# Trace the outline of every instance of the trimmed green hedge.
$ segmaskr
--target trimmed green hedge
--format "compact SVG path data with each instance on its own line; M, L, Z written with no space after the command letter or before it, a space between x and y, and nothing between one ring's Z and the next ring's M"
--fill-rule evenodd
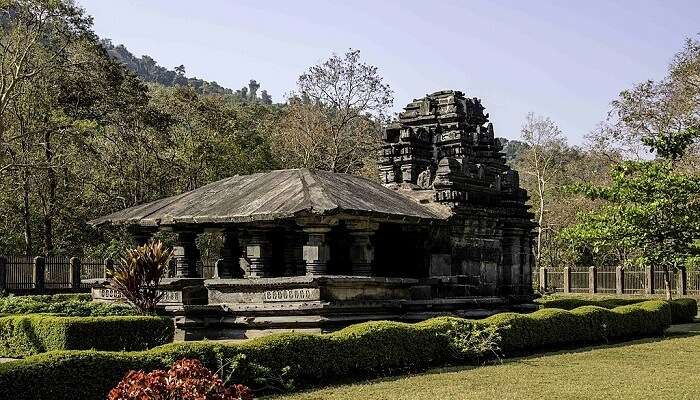
M536 300L541 306L541 308L555 308L569 310L585 306L596 306L611 309L616 307L649 301L649 298L613 297L606 296L566 295L550 295ZM675 299L670 301L672 323L675 324L693 322L694 318L698 313L698 309L697 300L690 298Z
M135 309L127 304L123 303L117 303L97 302L91 301L90 294L58 294L56 295L14 296L4 297L0 297L0 314L34 314L43 313L60 314L68 316L106 316L129 315L136 315Z
M31 314L0 317L0 357L23 357L54 350L86 350L90 349L105 350L143 350L171 342L174 334L174 324L170 318L145 316L105 317L67 317L51 315Z
M692 323L698 313L698 305L696 299L686 298L682 298L680 299L673 300L670 302L671 308L671 313L672 323Z
M477 321L446 317L437 318L415 324L382 321L358 324L327 335L290 333L274 335L237 343L196 342L174 343L146 351L113 353L109 352L81 351L46 353L15 362L0 364L0 398L61 400L100 399L131 369L149 370L168 367L174 361L183 358L198 358L213 370L243 354L246 362L264 367L276 374L289 366L286 378L293 380L296 388L302 388L416 370L463 361L456 358L447 331L457 331L465 333L491 326L496 327L501 337L501 347L505 356L531 352L536 349L553 349L569 346L660 335L669 324L671 311L667 302L658 300L611 309L589 306L570 311L553 309L541 310L529 315L506 313ZM231 382L253 383L253 369L242 366L231 377Z

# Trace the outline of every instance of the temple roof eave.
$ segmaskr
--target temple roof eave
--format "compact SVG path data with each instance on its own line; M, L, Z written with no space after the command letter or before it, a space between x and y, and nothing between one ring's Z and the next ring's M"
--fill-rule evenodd
M423 216L383 213L379 213L368 210L345 210L337 209L322 211L324 212L305 211L293 213L270 213L262 215L220 216L180 216L176 217L115 219L103 218L97 223L90 222L95 226L120 226L133 228L156 229L176 229L180 227L198 227L204 229L211 229L224 228L231 225L280 224L287 222L299 222L303 224L314 223L322 225L332 225L331 221L355 221L360 220L369 222L418 225L433 225L443 223L449 216L436 213L433 217L427 218Z

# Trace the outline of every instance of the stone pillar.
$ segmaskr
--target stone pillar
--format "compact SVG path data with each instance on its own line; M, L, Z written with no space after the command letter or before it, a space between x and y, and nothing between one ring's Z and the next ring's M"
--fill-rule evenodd
M590 268L589 266L589 293L593 294L598 292L597 291L597 269L595 266L591 266Z
M533 263L534 259L532 256L532 239L528 236L522 237L522 246L521 261L523 268L523 283L529 287L531 286L532 281L533 267ZM528 289L528 293L531 291Z
M71 288L75 290L80 289L81 283L81 260L76 257L72 257L69 262L69 279Z
M563 289L564 293L568 293L567 294L571 292L571 268L569 267L564 267L563 270Z
M510 277L513 294L521 294L523 291L522 287L524 282L523 281L525 275L524 270L522 256L521 258L522 250L521 241L516 237L510 239L510 261L511 266ZM504 261L506 258L504 253L504 255Z
M246 256L250 264L250 271L249 276L253 278L269 277L271 273L272 251L272 247L269 235L269 230L265 229L253 229L249 231L249 238L246 247Z
M41 256L34 257L33 270L33 280L34 288L39 290L43 290L45 286L45 258Z
M358 276L372 276L374 269L374 251L373 238L375 233L378 228L378 224L374 223L348 223L347 225L351 239L350 248L350 258L352 270L352 274Z
M199 257L199 253L196 244L197 233L190 231L179 231L177 234L176 245L174 248L174 257L176 260L176 278L200 278L197 266L197 262Z
M315 275L324 275L327 271L327 264L330 257L330 249L327 240L327 234L332 229L328 226L324 226L320 227L304 227L304 231L308 236L307 244L303 246L303 258L306 263L306 275L314 276Z
M103 260L104 270L104 278L106 279L110 277L114 269L114 260L110 258L107 258Z
M624 272L624 268L621 266L617 266L616 269L616 293L619 294L624 294L625 286Z
M645 269L646 292L646 294L654 294L655 291L654 286L654 272L653 267L647 266Z
M242 278L243 274L240 268L239 259L241 255L241 251L237 231L231 229L227 229L222 233L223 243L220 253L220 258L216 264L216 278Z
M283 250L284 276L297 276L305 274L303 260L303 242L300 233L290 229L284 233L284 248Z
M539 286L540 290L543 294L547 292L547 276L548 278L547 270L544 266L539 269L539 281L540 279Z

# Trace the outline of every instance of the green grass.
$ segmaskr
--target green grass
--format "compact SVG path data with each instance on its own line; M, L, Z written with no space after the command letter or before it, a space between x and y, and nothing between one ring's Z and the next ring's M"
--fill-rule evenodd
M697 374L697 367L700 363L700 324L694 324L685 336L670 336L663 339L648 339L616 345L591 347L563 352L506 360L501 364L478 367L437 369L426 373L300 393L293 395L275 397L278 400L403 399L409 400L424 399L471 399L527 400L532 399L697 399L700 394L700 381Z

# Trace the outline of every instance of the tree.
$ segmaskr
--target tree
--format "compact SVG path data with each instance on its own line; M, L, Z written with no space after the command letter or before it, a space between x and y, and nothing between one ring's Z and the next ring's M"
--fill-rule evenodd
M684 152L692 142L692 133L688 130L700 126L700 42L692 38L688 38L683 49L676 54L669 66L667 76L659 81L647 80L636 85L630 89L622 91L617 99L612 102L612 107L600 129L593 133L594 140L643 160L648 151L655 153L663 152L670 158L679 159L682 154L696 158L696 154ZM677 149L681 153L671 154L670 149Z
M563 237L573 241L590 243L597 249L602 249L619 246L629 249L636 254L636 263L648 266L662 266L664 273L664 279L668 300L671 296L669 269L681 264L696 251L694 242L700 235L700 177L675 172L670 161L663 161L626 161L614 167L612 171L612 181L610 185L602 186L587 184L577 185L574 189L592 199L601 199L607 202L600 209L581 216L582 221L577 225L568 229L563 233Z
M350 50L342 57L334 54L321 64L313 66L305 73L300 76L297 82L297 92L290 97L278 130L273 134L273 151L285 166L326 169L331 171L355 173L360 171L375 157L380 139L380 132L388 110L393 103L392 91L379 74L377 67L362 62L359 50Z
M46 1L16 0L4 2L0 9L3 35L0 39L0 148L0 168L9 179L0 184L12 188L14 182L20 182L23 202L21 209L25 243L25 253L31 253L33 246L31 230L33 208L38 207L42 215L43 248L47 254L55 249L55 222L59 209L61 175L65 184L70 160L65 153L71 151L85 133L88 125L106 115L112 104L122 101L120 107L130 104L130 96L116 101L124 76L107 57L91 29L91 19L70 1Z
M563 154L567 147L565 138L557 125L549 118L529 113L521 130L521 137L527 148L520 153L518 164L520 171L524 174L526 179L530 177L535 180L534 191L531 195L536 206L536 216L538 221L537 242L535 258L539 266L542 256L543 233L547 230L545 215L550 195L550 183L561 176L563 161Z
M179 86L147 85L106 53L111 50L131 55L125 48L100 41L91 29L91 19L70 1L18 0L0 2L0 43L3 47L0 85L5 97L0 124L0 247L4 253L83 255L104 256L124 246L125 234L122 230L99 232L86 226L86 221L119 209L179 193L225 177L271 169L276 166L270 151L270 133L277 124L280 107L259 99L241 101L232 94L209 94L206 84L196 88L196 80L184 77L184 68L178 68L178 72L165 70L147 56L137 59L122 58L136 68L172 83L176 72L188 81Z

